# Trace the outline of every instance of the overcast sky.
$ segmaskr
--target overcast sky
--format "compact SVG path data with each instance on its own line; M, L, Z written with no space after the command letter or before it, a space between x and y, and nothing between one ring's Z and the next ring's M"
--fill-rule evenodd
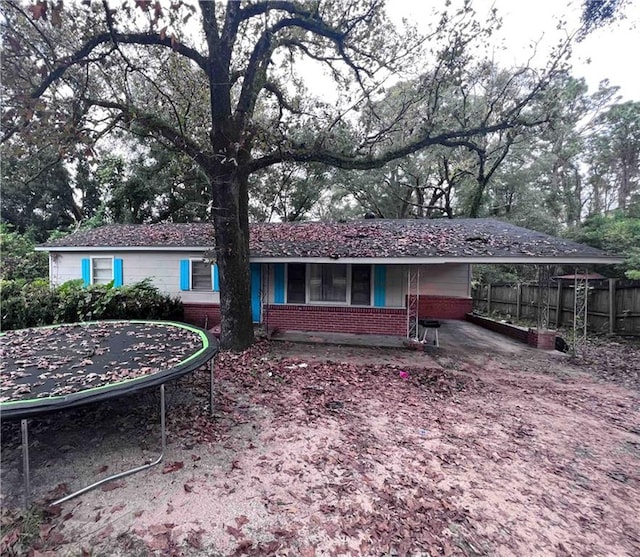
M593 92L601 80L608 79L612 85L617 85L624 100L640 101L640 0L630 0L626 10L626 20L596 31L581 43L576 43L572 60L575 77L584 77ZM579 27L582 1L542 0L472 0L472 5L481 18L495 5L505 24L495 40L501 40L508 47L506 51L496 49L496 57L505 65L526 61L530 52L529 45L542 39L540 52L547 51L560 37L556 28L559 19L563 18L568 22L567 29L573 31ZM403 16L421 26L427 26L430 12L435 7L444 5L444 0L388 0L390 16L398 22Z

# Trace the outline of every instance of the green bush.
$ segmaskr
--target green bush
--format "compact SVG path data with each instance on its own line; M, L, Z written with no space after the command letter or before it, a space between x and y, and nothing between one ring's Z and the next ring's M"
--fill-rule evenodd
M135 284L114 288L113 284L84 287L82 280L69 281L56 288L50 288L46 280L38 280L28 283L23 280L3 280L0 284L1 329L7 330L60 323L109 319L130 319L181 320L183 316L182 304L178 299L162 294L147 280Z
M35 243L31 233L21 234L13 230L11 226L0 222L0 252L2 256L2 265L0 265L0 280L14 280L23 279L27 281L48 277L48 257L46 253L34 251Z

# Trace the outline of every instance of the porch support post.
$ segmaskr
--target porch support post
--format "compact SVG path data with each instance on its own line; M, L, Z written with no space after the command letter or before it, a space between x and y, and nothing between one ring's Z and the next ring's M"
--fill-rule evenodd
M557 330L561 326L562 322L563 296L563 286L562 279L558 279L557 288L556 304L555 327Z

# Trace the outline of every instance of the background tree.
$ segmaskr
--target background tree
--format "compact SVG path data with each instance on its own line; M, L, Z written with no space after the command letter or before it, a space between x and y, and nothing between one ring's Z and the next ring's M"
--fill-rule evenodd
M597 119L595 132L587 140L588 151L587 160L590 169L589 180L591 188L590 212L596 214L616 209L624 211L637 202L640 191L640 102L627 102L613 105Z
M325 167L317 164L303 165L297 165L290 163L281 163L264 169L252 175L249 182L250 214L253 220L260 222L270 222L277 220L292 222L302 220L309 217L325 192L331 188L330 171Z
M20 159L11 156L2 158L2 167L3 181L0 202L1 221L11 225L17 232L24 233L30 229L33 241L41 242L47 238L52 230L67 228L77 221L83 211L74 198L72 182L67 169L59 158L49 159L46 151L38 152L35 148L29 150L28 155Z
M33 281L37 279L46 279L48 275L48 258L46 253L34 251L35 243L31 230L24 234L16 232L11 226L0 223L0 253L2 253L2 263L0 267L0 280L7 281L13 280L24 281Z

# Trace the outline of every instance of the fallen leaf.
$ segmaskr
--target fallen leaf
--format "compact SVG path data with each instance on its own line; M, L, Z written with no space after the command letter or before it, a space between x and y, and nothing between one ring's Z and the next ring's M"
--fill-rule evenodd
M162 474L172 473L181 469L184 467L184 463L181 461L177 461L175 462L169 463L165 464L165 465L162 470Z

